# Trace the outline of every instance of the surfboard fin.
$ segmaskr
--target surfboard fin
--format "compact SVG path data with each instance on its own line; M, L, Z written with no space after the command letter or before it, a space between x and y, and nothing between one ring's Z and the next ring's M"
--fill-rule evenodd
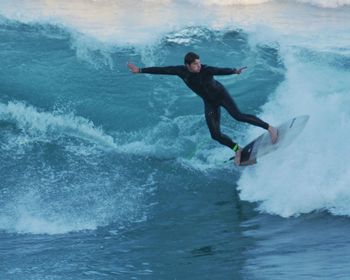
M232 157L224 161L224 163L227 163L235 159L235 156Z

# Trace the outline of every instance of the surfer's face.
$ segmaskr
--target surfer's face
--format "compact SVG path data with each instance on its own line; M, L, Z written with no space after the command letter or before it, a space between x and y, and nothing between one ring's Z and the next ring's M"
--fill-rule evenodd
M195 59L195 61L190 64L187 64L187 67L189 71L195 73L199 73L201 69L201 63L199 59Z

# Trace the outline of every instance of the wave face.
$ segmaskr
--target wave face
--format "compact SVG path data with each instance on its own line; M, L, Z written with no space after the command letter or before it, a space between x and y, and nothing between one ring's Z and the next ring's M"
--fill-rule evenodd
M258 202L261 211L287 217L325 209L336 215L350 215L348 183L350 174L347 158L350 122L349 109L349 30L349 1L205 1L122 1L67 1L64 7L57 1L16 1L0 4L0 36L1 48L0 85L1 169L0 228L8 232L61 233L91 229L112 224L124 225L147 219L150 207L156 203L157 186L166 179L165 170L175 169L182 174L201 172L206 176L212 169L226 177L231 167L222 163L230 156L230 151L211 140L203 118L203 104L178 78L131 75L126 68L127 60L145 66L182 64L183 55L192 49L200 54L203 63L218 66L248 66L248 71L241 76L220 78L240 106L241 110L255 114L275 125L295 115L310 114L311 118L305 131L290 148L270 155L248 171L243 171L238 182L241 199ZM243 145L263 131L233 121L223 112L223 129ZM181 190L181 179L172 184ZM304 17L307 12L315 17Z

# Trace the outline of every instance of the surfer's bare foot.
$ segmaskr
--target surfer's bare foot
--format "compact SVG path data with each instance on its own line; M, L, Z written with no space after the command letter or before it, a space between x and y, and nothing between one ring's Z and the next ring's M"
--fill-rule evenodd
M239 166L241 163L241 157L242 149L239 148L236 152L235 154L235 158L234 160L235 164Z
M278 137L278 130L275 128L271 126L269 126L268 129L271 139L271 140L274 145L277 141Z

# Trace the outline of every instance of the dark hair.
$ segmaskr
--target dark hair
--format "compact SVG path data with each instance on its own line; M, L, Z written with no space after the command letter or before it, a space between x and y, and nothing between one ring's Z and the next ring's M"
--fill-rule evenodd
M199 59L199 57L196 53L192 52L190 52L186 54L184 58L184 64L189 64L193 63L196 59Z

